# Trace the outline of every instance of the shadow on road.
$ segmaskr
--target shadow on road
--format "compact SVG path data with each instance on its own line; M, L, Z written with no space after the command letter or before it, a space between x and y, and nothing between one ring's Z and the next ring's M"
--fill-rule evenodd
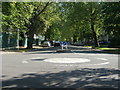
M56 73L51 73L41 74L37 73L25 74L22 75L17 77L14 77L8 80L2 81L3 88L114 88L118 88L118 82L120 82L120 79L119 79L116 77L118 73L120 70L110 69L105 68L93 69L87 68L83 68L79 70L69 71L64 71ZM96 89L92 89L94 90Z
M31 59L31 61L42 61L48 58L43 58L45 59Z

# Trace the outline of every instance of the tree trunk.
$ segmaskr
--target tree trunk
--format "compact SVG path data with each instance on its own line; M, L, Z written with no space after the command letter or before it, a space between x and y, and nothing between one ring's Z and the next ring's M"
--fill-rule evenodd
M96 33L94 29L94 24L91 23L91 28L93 36L94 42L94 46L96 47L100 46L98 44Z
M96 33L94 29L95 22L96 18L95 20L96 13L95 15L95 10L94 9L96 8L93 8L93 3L91 3L90 8L91 16L90 20L91 24L91 28L93 37L94 43L94 47L98 47L99 45L98 44L97 37Z
M73 37L73 41L74 43L77 42L77 36L75 34Z
M35 33L29 32L28 34L28 38L27 49L32 49L33 47L34 34ZM31 30L30 29L30 31L31 31Z
M38 19L38 18L46 9L49 5L51 3L47 2L45 6L44 6L42 10L37 13L35 12L33 17L30 19L31 24L32 25L28 26L29 30L27 34L28 34L28 38L27 49L32 49L33 47L34 34L36 33L36 30L33 28L36 27L36 23L35 23ZM36 10L37 9L33 10L36 11Z

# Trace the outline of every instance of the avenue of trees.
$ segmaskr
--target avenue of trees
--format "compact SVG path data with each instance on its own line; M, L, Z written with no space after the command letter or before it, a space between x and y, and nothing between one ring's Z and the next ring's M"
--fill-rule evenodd
M108 35L110 40L111 45L115 45L120 46L120 11L119 6L120 8L120 3L116 2L89 2L62 2L58 3L52 2L3 2L2 5L2 28L3 32L10 32L16 34L18 29L20 30L20 33L23 33L27 35L28 39L28 43L27 48L32 48L32 46L34 34L39 35L44 35L46 40L57 40L64 41L75 42L82 41L80 42L87 41L93 41L95 47L98 47L99 45L98 41L101 36L104 37Z

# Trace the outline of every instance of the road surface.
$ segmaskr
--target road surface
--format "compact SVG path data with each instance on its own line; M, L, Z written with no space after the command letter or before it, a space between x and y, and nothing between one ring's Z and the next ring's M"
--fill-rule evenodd
M95 50L88 48L87 48L80 46L70 46L67 48L71 50L71 52L61 53L57 53L56 50L60 49L58 48L51 47L49 48L42 48L34 51L21 53L2 53L2 87L5 88L78 88L95 87L114 88L118 88L118 83L120 80L118 76L119 69L118 68L118 55L116 54L111 54L99 51L100 50Z

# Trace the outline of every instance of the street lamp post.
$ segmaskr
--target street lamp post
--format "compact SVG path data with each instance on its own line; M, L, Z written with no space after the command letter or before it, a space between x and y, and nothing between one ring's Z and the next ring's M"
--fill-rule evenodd
M17 47L19 51L19 29L17 29Z

